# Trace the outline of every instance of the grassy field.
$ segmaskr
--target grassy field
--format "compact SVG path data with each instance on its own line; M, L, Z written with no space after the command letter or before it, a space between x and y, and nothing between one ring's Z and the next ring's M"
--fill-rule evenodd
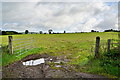
M89 60L93 59L94 55L94 47L95 41L97 36L100 36L101 40L101 43L107 41L107 39L118 39L118 33L116 32L101 32L99 33L78 33L60 34L30 34L16 35L12 35L13 37L13 39L25 38L29 38L30 37L34 38L34 43L33 41L34 48L25 53L21 55L16 58L17 55L19 55L19 54L15 54L11 55L6 52L3 53L2 58L2 65L4 66L13 63L15 61L19 60L28 55L33 54L42 54L46 53L53 56L63 56L64 58L71 59L71 62L67 63L71 65L76 65L80 67L81 68L76 68L77 70L79 69L80 71L94 73L103 74L100 72L104 70L99 66L97 59L95 62L94 60L94 66L93 64L90 68L89 64L87 67L86 65L88 64ZM8 43L8 35L2 35L4 36L0 36L0 37L2 40L2 45L7 45Z

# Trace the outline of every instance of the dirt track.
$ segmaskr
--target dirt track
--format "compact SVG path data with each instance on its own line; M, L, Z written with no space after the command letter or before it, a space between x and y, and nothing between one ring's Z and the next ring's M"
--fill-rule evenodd
M62 67L54 67L56 64L48 64L50 63L41 64L34 66L26 66L21 63L25 61L32 60L42 58L47 58L49 60L51 58L54 60L52 61L56 61L58 58L60 61L60 58L56 57L53 57L46 54L41 54L43 55L38 54L36 55L30 55L21 60L14 63L10 65L3 67L3 78L107 78L103 76L89 74L78 72L75 71L72 66L68 65L65 63L60 66ZM66 62L70 60L65 60L61 59L61 60L66 61ZM58 65L58 62L57 64Z

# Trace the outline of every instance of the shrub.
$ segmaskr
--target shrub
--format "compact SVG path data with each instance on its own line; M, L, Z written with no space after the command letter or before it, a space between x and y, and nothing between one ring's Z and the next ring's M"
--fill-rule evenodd
M118 50L119 49L112 49L110 53L105 52L100 60L100 67L101 65L106 72L107 73L112 75L119 76L119 74L118 74L120 70L119 71L120 63L119 65L120 61L120 57L119 59L120 55L119 53L120 53Z
M1 45L0 50L0 51L2 54L5 53L9 53L8 45Z

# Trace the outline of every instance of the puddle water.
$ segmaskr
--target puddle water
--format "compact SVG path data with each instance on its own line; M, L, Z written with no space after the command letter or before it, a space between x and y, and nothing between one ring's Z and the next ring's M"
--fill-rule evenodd
M55 62L53 63L61 63L61 61L59 60Z
M31 66L40 64L45 63L45 59L43 58L39 58L41 59L27 61L22 63L24 64L22 65Z
M61 62L64 63L65 63L69 60L62 61L64 60L59 60L53 61L53 59L51 58L39 58L41 59L31 60L21 63L26 66L32 66L41 64L45 63L49 63L53 62L57 64L60 64ZM62 67L60 65L56 65L56 67Z
M61 67L61 65L55 65L55 67Z

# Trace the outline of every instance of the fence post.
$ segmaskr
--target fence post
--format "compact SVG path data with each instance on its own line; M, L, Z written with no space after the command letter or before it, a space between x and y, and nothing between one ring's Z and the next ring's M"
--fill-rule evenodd
M98 37L100 36L96 37L96 41L95 52L95 58L98 58L99 57L99 53L100 43L100 37Z
M8 43L9 51L10 52L8 53L13 54L12 42L12 36L8 36L8 41L9 45Z
M108 39L108 47L107 51L109 54L110 51L111 39Z
M120 51L120 40L118 40L118 51Z

